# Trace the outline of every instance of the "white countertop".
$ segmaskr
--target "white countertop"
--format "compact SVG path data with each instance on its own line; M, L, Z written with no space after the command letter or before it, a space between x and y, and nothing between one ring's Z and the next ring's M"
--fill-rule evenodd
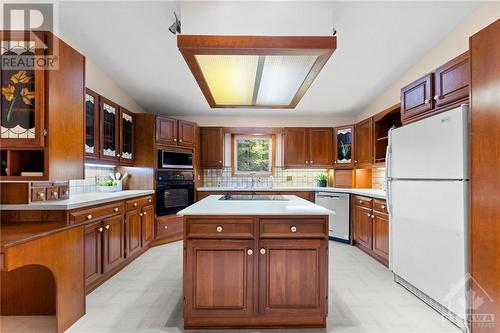
M70 198L66 200L44 201L27 204L0 205L0 210L69 210L103 203L126 199L136 197L147 195L155 193L153 190L125 190L123 191L106 193L102 192L98 192L79 194L70 194Z
M335 213L330 210L293 195L283 195L288 201L244 200L219 200L222 195L211 195L176 213L181 216L198 215L287 215L329 215Z
M299 191L327 192L348 193L365 196L381 199L386 199L386 192L382 190L367 188L346 188L324 187L285 187L263 188L253 187L255 188L247 188L225 187L199 187L196 191L221 191L225 192L229 191L233 192L242 191L261 192L268 191L274 192Z

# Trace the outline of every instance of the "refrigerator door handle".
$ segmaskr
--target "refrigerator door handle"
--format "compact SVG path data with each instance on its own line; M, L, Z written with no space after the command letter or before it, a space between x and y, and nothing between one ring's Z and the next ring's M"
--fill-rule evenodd
M391 140L392 128L391 128L388 133L389 138L388 143L387 150L386 148L385 170L385 187L387 195L387 197L386 202L389 215L390 216L391 215L392 203L391 192L390 188L391 174L391 167L392 149Z

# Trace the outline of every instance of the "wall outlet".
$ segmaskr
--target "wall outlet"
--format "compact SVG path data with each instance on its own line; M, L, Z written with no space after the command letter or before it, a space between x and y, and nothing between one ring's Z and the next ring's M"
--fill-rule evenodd
M293 180L293 177L291 176L286 176L286 181L289 182Z

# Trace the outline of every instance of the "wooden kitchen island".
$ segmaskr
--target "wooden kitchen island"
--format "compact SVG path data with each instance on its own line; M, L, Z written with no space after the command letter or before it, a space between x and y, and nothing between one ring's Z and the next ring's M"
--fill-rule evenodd
M211 195L178 213L184 217L184 324L186 329L219 328L284 328L325 327L328 308L328 220L331 211L295 196L282 196L272 201L262 197L257 200L219 200L221 195Z

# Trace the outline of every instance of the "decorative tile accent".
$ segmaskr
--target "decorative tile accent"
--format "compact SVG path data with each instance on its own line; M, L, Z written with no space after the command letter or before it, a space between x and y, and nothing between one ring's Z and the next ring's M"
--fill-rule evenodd
M70 188L70 194L76 194L97 192L97 184L102 181L110 179L109 174L115 172L114 168L105 167L89 166L85 166L85 179L81 180L69 180Z

